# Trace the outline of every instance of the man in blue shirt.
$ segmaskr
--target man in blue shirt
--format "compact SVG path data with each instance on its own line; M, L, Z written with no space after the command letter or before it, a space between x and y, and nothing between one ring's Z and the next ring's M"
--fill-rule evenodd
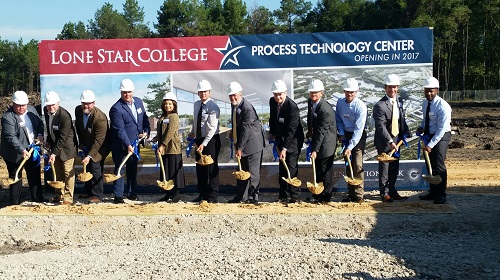
M430 189L428 194L418 197L423 200L434 200L434 204L442 204L446 203L447 170L445 164L448 145L451 139L451 107L446 101L438 96L439 90L439 81L433 77L429 77L424 84L424 89L425 99L422 106L423 118L421 125L417 130L418 133L426 136L429 141L424 148L428 152L432 168L432 175L441 177L442 181L438 184L429 184Z
M346 167L346 172L349 177L352 175L364 181L363 156L366 144L366 139L367 135L365 130L365 126L367 115L367 106L356 96L359 90L358 82L353 77L344 81L343 86L345 98L340 98L337 102L335 114L337 130L339 135L339 141L344 144L343 157L352 157L351 161L353 174L350 174L350 168ZM364 193L364 182L357 186L348 184L348 196L341 201L343 202L362 202Z

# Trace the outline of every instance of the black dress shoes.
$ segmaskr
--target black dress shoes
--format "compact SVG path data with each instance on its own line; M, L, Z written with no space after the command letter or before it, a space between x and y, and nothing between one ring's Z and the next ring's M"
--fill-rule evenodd
M124 204L125 202L123 198L124 197L115 197L114 200L114 204Z
M408 199L408 197L406 196L402 196L398 194L394 194L396 195L391 196L393 200L403 201L404 200Z
M32 202L36 202L41 203L49 202L49 200L43 197L39 198L34 199L36 200L32 200Z
M127 199L135 201L139 199L138 198L137 194L133 193L131 193L131 194L127 196Z
M232 199L226 202L232 204L236 203L240 203L242 201L239 199L233 198L235 199Z
M301 202L299 198L290 198L288 201L288 203L300 203Z
M388 195L384 195L382 198L382 202L391 203L395 200L390 196Z
M433 195L430 194L432 193L426 193L428 194L419 196L419 199L422 200L433 200L435 199Z
M249 199L245 201L246 204L250 204L259 205L259 204L258 200L254 199Z
M202 201L203 199L203 198L201 195L196 198L192 200L192 202L197 203Z
M446 204L447 200L446 201L446 197L439 197L433 200L435 201L432 203L437 204Z

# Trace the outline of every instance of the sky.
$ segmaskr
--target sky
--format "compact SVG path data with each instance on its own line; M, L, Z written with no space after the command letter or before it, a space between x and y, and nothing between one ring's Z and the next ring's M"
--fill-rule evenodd
M109 0L105 1L99 0L20 0L16 1L4 0L1 4L2 15L0 18L0 40L17 41L22 39L23 43L27 43L33 39L38 41L55 39L66 23L71 22L76 23L80 21L87 25L89 20L94 18L95 12L103 6L105 2L112 4L114 9L122 13L125 0ZM163 4L164 0L138 0L138 5L144 8L145 18L145 22L149 22L150 29L154 30L153 24L157 23L157 12ZM279 8L280 4L280 0L244 0L248 8L259 6L263 6L272 11ZM310 0L314 7L319 0Z

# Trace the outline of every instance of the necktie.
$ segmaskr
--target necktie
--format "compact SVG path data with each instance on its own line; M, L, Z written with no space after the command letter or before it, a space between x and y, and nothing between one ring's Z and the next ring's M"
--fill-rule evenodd
M201 128L202 112L203 104L201 101L200 106L200 108L198 112L197 119L196 136L196 138L200 138L202 137Z
M53 141L55 142L56 141L55 136L53 130L53 124L52 126L54 115L49 113L49 133L52 140Z
M282 104L280 103L279 102L277 109L277 117L279 121L279 116Z
M312 135L312 106L313 105L309 106L308 107L307 123L308 129L308 134Z
M398 101L394 100L392 102L392 117L391 128L391 132L392 136L397 136L399 133L399 127L398 123L399 115L399 111L398 107L397 102Z
M233 139L233 143L237 143L237 137L236 124L236 120L237 106L235 106L233 110L232 125L232 131Z
M427 135L429 135L430 134L429 127L430 118L429 115L430 110L431 102L429 101L427 106L425 118L424 130L424 134Z

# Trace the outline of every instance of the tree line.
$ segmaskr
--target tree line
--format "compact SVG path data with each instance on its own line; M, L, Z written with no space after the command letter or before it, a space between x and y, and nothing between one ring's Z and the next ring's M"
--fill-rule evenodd
M135 38L155 38L222 35L267 34L350 31L422 27L433 27L434 37L434 74L441 82L441 90L494 89L500 88L500 0L319 0L314 7L311 2L303 0L281 0L279 8L272 11L263 6L247 7L243 0L165 0L157 12L157 22L153 24L155 30L151 30L144 21L145 13L137 0L125 0L120 11L106 2L85 25L82 21L66 23L57 36L56 40ZM15 42L0 39L0 96L7 96L16 90L24 90L28 92L40 92L38 61L38 41L33 40L25 44L20 40Z

